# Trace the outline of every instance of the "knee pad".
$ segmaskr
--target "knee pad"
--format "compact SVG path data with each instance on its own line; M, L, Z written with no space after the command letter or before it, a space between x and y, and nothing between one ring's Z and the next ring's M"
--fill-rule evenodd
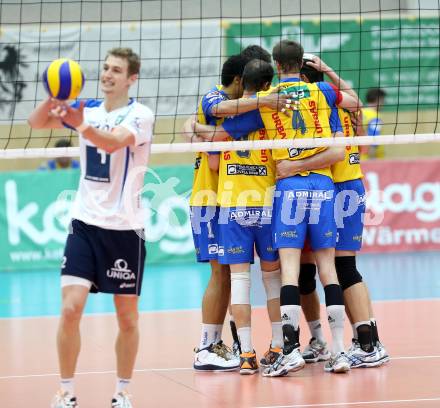
M356 260L355 256L344 256L340 257L336 257L335 260L336 271L339 283L343 291L356 284L362 282L362 278L361 274L357 271L356 264Z
M300 264L299 285L299 290L301 295L307 295L312 293L316 288L316 281L315 277L316 273L316 264Z
M231 305L238 305L240 304L245 305L250 304L250 271L246 272L237 272L231 273Z
M280 269L272 271L262 271L262 277L265 290L268 301L273 299L280 298L281 282L281 273Z

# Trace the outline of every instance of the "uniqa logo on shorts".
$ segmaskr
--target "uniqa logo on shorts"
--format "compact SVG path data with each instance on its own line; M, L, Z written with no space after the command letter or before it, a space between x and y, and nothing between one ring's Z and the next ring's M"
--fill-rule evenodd
M114 263L114 267L107 270L107 276L110 278L122 280L132 280L136 279L136 275L129 269L128 268L128 262L123 259L117 259Z

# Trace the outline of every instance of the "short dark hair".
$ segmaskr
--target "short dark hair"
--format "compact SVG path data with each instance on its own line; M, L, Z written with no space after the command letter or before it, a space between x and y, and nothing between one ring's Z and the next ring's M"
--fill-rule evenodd
M382 88L369 88L366 95L366 99L367 103L373 103L377 102L379 98L385 98L387 94L386 93Z
M254 59L249 62L245 66L242 78L243 88L248 91L252 91L257 92L261 90L266 83L271 83L274 75L274 70L271 64L265 61L258 59Z
M110 55L116 57L126 60L128 64L128 77L134 74L138 74L140 70L140 59L138 55L130 48L125 48L119 47L117 48L113 48L108 51L105 59L107 59Z
M69 139L63 138L56 141L55 145L56 148L67 147L71 147L72 145Z
M300 73L305 76L307 77L307 78L311 83L320 82L324 81L324 76L323 72L317 70L313 67L307 64L308 61L312 61L313 60L307 58L303 58L303 64Z
M301 68L304 51L300 43L292 40L283 40L274 46L272 53L273 59L280 65L283 72L287 72L292 71L299 72Z
M233 81L236 76L241 78L243 74L244 68L247 62L245 58L239 54L229 57L224 63L222 68L221 77L221 84L224 86L229 86Z
M254 59L256 59L264 61L268 63L272 63L272 58L269 52L260 46L258 45L249 45L249 46L242 50L241 53L242 56L247 59L248 62Z

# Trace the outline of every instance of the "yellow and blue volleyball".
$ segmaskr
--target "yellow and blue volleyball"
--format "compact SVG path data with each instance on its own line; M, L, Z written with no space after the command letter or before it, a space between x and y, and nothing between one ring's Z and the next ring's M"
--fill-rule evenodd
M43 74L42 79L45 88L49 95L60 100L68 100L77 98L83 88L85 80L83 73L79 64L75 61L63 58L55 60L47 67Z

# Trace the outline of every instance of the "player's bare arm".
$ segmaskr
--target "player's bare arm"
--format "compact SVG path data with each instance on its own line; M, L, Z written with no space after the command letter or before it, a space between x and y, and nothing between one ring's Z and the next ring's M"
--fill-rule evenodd
M364 106L363 105L357 94L348 83L341 78L339 76L336 72L317 56L314 56L313 62L308 60L307 64L319 71L324 72L327 76L332 82L340 91L343 97L341 102L338 105L338 107L346 109L350 111L357 111Z
M323 168L328 167L345 158L345 148L342 146L331 146L325 150L307 158L298 160L281 160L276 162L276 179L281 179L293 176L305 171L310 171ZM342 132L336 132L335 137L343 137Z
M33 110L28 119L28 124L34 129L45 129L62 128L64 127L62 122L58 116L53 114L52 111L58 106L60 102L53 98L47 98L47 99L39 103L35 109Z
M51 111L53 115L59 115L62 121L73 128L77 129L83 136L85 138L91 141L94 145L108 153L112 153L117 150L126 146L133 145L135 142L135 137L129 130L122 126L117 126L110 132L104 131L93 127L84 123L84 116L83 111L85 102L81 101L78 109L72 107L66 104L60 105Z
M233 100L223 101L217 104L212 110L213 115L220 118L233 116L244 113L264 107L283 112L288 109L287 105L290 103L289 96L284 94L280 94L279 91L282 88L274 87L272 92L266 95L253 98L241 98Z
M220 124L220 126L204 125L194 121L194 132L201 138L206 141L224 141L228 139L229 135L223 128Z

